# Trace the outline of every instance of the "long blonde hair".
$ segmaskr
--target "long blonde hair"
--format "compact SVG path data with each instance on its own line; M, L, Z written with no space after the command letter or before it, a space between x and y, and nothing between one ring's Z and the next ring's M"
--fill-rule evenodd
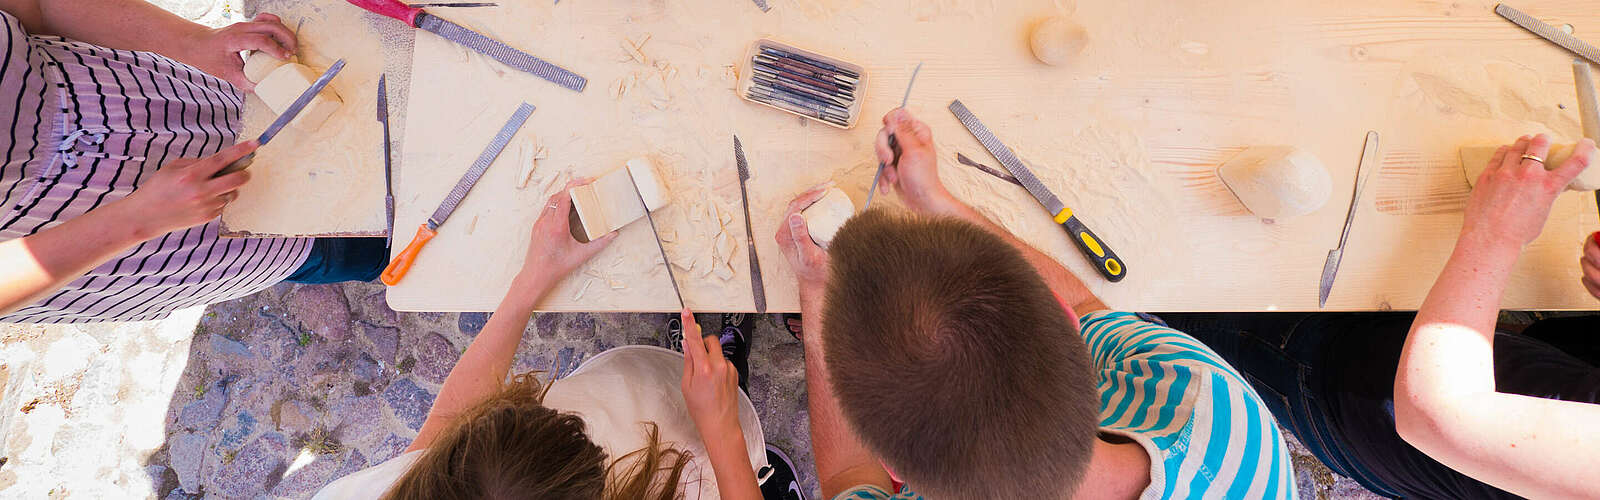
M586 435L586 425L578 415L558 412L541 404L547 389L532 372L516 376L500 393L463 412L424 452L415 464L382 497L387 500L514 498L631 500L635 499L668 500L677 498L681 476L691 458L690 454L662 445L656 425L647 424L648 446L627 454L607 465L605 452Z

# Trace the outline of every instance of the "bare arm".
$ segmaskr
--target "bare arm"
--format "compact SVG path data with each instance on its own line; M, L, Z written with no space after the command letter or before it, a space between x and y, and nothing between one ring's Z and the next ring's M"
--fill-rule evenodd
M530 245L521 270L513 280L512 286L481 331L451 369L422 426L407 451L426 449L457 415L499 392L508 374L523 333L539 299L564 277L615 239L615 233L588 243L577 243L570 235L567 215L572 203L564 188L549 200L533 228ZM575 180L568 188L589 180Z
M1594 153L1592 143L1585 142L1567 164L1548 172L1538 162L1521 160L1524 151L1542 157L1548 154L1549 140L1542 135L1532 140L1525 137L1509 148L1502 148L1476 185L1467 210L1466 223L1450 259L1422 305L1406 341L1395 382L1395 412L1397 431L1406 441L1447 466L1489 484L1530 498L1589 497L1600 495L1600 486L1588 479L1600 465L1599 436L1591 430L1591 422L1600 421L1600 405L1560 401L1496 392L1494 376L1493 338L1499 303L1511 269L1525 245L1537 237L1560 190L1587 166Z
M29 236L0 243L0 315L8 314L43 298L75 279L144 241L168 232L206 223L218 216L224 205L237 195L233 192L248 180L249 173L241 172L215 179L211 175L255 148L254 140L236 145L209 158L175 160L160 169L131 195Z
M679 312L683 327L684 371L681 380L681 390L703 443L717 481L720 498L732 500L760 500L762 496L749 456L743 430L739 418L740 403L737 369L723 356L719 335L705 336L687 308Z
M831 498L849 488L861 485L871 485L890 491L891 485L889 474L876 457L849 428L829 381L823 343L823 326L824 285L827 274L827 255L811 238L799 212L824 195L826 185L801 194L789 206L785 221L775 238L796 273L799 283L807 395L811 441L819 481L824 498Z
M1108 308L1079 279L1057 261L1013 235L952 195L944 187L938 176L936 153L930 129L903 109L895 109L884 117L885 128L880 132L875 147L878 158L888 164L883 175L884 183L895 188L911 209L924 215L951 216L972 222L989 230L1018 249L1037 271L1062 302L1070 306L1076 314L1081 315ZM889 133L894 134L902 151L897 162L888 144Z
M258 15L254 20L214 29L189 21L144 0L0 0L0 9L17 16L29 32L36 35L55 35L116 49L153 52L167 56L224 79L244 90L253 90L253 84L243 77L241 50L264 50L281 59L287 59L297 48L294 34L271 14Z

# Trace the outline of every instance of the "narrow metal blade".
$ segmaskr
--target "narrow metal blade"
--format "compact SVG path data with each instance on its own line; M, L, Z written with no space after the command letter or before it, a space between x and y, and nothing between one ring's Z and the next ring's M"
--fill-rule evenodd
M376 114L382 128L383 138L382 146L386 193L385 197L386 235L386 247L392 246L394 208L390 137L386 84L386 74L380 74L377 92Z
M1021 184L1038 201L1053 215L1061 212L1066 207L1022 162L1010 148L996 138L990 130L959 100L953 100L949 107L959 120L978 140Z
M746 234L747 251L749 259L754 305L758 313L766 313L766 301L764 291L764 286L753 238L746 183L750 176L747 161L740 141L735 134L734 138L734 149L739 176Z
M870 207L875 196L876 187L880 181L881 175L886 165L884 162L880 162L873 178L872 183L869 187L869 193L863 208L863 212ZM900 108L904 108L909 98L910 94L923 63L919 61L908 81ZM891 133L890 138L890 143L891 149L896 149L895 137ZM898 160L898 152L895 153L896 161Z
M768 0L753 0L753 3L763 12L768 12L771 8L767 1Z
M1563 48L1592 62L1600 64L1600 49L1581 40L1555 27L1534 18L1516 9L1504 4L1499 4L1494 8L1495 13L1517 25Z
M535 109L533 105L522 103L477 159L469 170L464 174L431 216L427 222L431 229L436 229L445 222L476 183Z
M280 131L298 115L315 97L318 93L330 83L334 76L338 74L345 65L344 59L339 59L332 65L310 86L282 113L262 132L258 139L259 145L266 145Z
M517 49L441 18L423 12L418 15L416 26L497 60L515 69L529 73L575 91L582 92L588 83L585 78L570 71L540 59Z
M907 87L904 93L900 107L903 108L908 104L909 96L922 66L924 63L919 61L912 74L909 79Z
M1319 308L1324 307L1331 293L1331 288L1334 282L1342 257L1342 248L1337 248L1329 251L1322 272L1319 287Z
M972 167L997 178L1018 186L1022 186L1021 182L1013 176L983 164L974 161L963 154L958 152L956 155L958 163Z
M675 277L670 259L665 251L664 246L661 240L650 209L642 197L642 193L639 189L634 179L631 170L627 172L630 183L633 187L643 210L646 219L651 229L653 237L657 245L663 260L663 264L666 269L681 310L685 309L686 305Z

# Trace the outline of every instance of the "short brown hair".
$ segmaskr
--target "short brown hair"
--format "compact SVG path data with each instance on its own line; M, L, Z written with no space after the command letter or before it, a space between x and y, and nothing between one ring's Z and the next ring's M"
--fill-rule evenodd
M830 266L822 323L828 377L847 421L868 447L914 489L928 498L1016 498L1073 491L1085 475L1097 430L1099 399L1088 349L1045 283L1019 250L985 229L960 219L895 215L881 209L862 213L843 225L829 248Z
M460 414L382 498L388 500L523 498L589 500L596 499L628 500L639 499L666 500L675 498L680 477L690 458L689 454L663 447L655 424L647 424L648 446L623 456L607 467L605 452L586 435L584 421L575 414L563 413L541 405L546 389L533 373L519 375L498 394Z

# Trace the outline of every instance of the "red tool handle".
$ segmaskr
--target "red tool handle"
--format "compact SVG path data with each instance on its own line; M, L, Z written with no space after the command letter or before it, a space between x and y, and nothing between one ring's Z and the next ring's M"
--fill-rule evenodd
M424 11L420 8L412 7L397 0L347 0L349 3L375 13L400 20L413 27L417 27L416 20L417 16Z
M415 237L402 252L393 258L380 276L381 281L387 285L394 286L406 275L413 264L423 246L438 233L434 230L430 229L425 225L420 225Z

